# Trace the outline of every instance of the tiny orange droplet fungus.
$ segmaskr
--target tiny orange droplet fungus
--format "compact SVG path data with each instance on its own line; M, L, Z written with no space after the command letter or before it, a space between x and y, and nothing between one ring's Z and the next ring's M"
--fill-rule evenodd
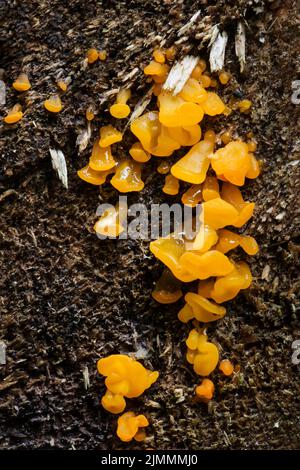
M210 379L204 378L206 379L203 379L200 385L196 387L195 392L196 396L203 402L207 402L212 399L214 394L215 388L213 383Z
M230 360L226 359L225 359L220 362L219 369L225 376L229 376L233 374L234 370L234 367Z
M93 48L90 48L87 52L87 59L89 64L92 64L98 60L98 53L97 49Z

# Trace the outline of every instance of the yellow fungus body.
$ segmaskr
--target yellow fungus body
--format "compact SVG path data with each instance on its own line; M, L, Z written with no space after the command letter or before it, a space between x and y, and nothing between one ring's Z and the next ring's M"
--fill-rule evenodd
M164 52L160 49L155 49L153 53L154 60L159 63L162 64L165 62L165 56Z
M141 179L141 166L137 162L130 160L124 160L117 165L115 174L111 180L111 184L120 192L126 192L141 191L144 187L144 183Z
M27 74L23 73L21 73L18 77L13 83L13 88L18 91L22 92L24 91L28 91L31 87L30 81L29 80Z
M213 116L220 114L222 114L225 109L225 105L221 99L216 93L212 92L207 92L207 96L205 101L201 104L206 115Z
M180 259L180 263L183 268L197 278L201 280L206 279L212 276L224 276L230 273L234 268L234 266L224 254L216 250L211 250L205 253L193 251L188 251L183 254Z
M179 182L177 178L176 178L172 175L167 175L165 178L165 183L163 188L163 192L169 195L177 195L179 191Z
M120 439L124 442L130 442L133 438L139 442L145 437L144 433L139 432L139 428L143 428L149 425L147 418L143 415L136 415L132 412L127 412L118 418L117 434Z
M158 302L164 304L169 304L174 303L182 297L182 292L180 288L180 282L173 275L169 269L165 269L159 280L157 282L155 288L152 293L152 297Z
M93 169L88 165L87 165L81 169L77 172L78 176L83 180L91 184L96 185L101 185L105 182L108 175L114 172L114 168L111 169L106 171L96 171Z
M113 414L118 414L123 412L126 406L126 402L123 396L119 394L114 394L108 390L107 390L104 396L102 397L101 402L102 405L105 410Z
M200 104L206 101L208 93L207 92L200 84L196 79L192 78L188 79L182 90L179 94L178 96L185 100L185 101Z
M203 118L204 114L203 110L201 106L195 103L191 102L187 102L179 96L174 96L171 94L166 92L162 92L158 97L159 105L159 119L162 124L167 127L179 127L192 126L198 124Z
M14 105L13 107L7 114L4 118L4 122L8 124L13 124L17 122L22 119L23 115L22 109L21 105L17 104L18 105Z
M167 161L163 161L158 165L157 169L158 173L162 174L166 174L169 173L170 169L170 166L168 162Z
M101 61L105 61L107 57L107 51L105 50L100 50L98 54L98 56Z
M225 359L220 362L219 369L225 376L229 376L233 374L234 370L234 367L232 363L227 359Z
M205 180L206 174L210 164L210 156L213 150L213 145L211 142L203 140L196 144L190 149L188 153L172 166L171 171L172 175L181 180L194 184L200 184Z
M202 401L207 402L212 399L214 394L215 388L213 383L210 379L204 378L206 379L203 379L200 385L196 387L195 392L196 396Z
M144 149L141 144L140 142L135 142L137 143L133 144L129 151L130 154L135 161L143 163L149 161L151 157L151 154L145 150Z
M182 195L182 199L181 200L183 204L192 207L194 207L202 201L202 186L203 185L199 184L197 185L193 185Z
M131 91L128 89L124 89L119 91L117 95L115 104L113 104L110 108L110 114L114 117L120 119L125 118L128 116L130 112L130 108L126 103L129 99L131 95Z
M186 344L188 348L187 357L188 362L192 364L194 369L195 373L202 376L207 376L216 368L219 358L219 353L218 349L215 344L209 342L207 337L204 333L199 333L196 329L190 331L189 335L186 341Z
M208 201L212 199L215 199L220 197L219 188L219 184L217 178L213 176L207 176L203 184L202 191L203 199L204 201Z
M57 95L52 95L48 99L44 101L44 106L49 112L54 113L59 113L62 109L62 103L60 97Z
M100 135L99 146L103 148L108 147L113 144L121 141L122 139L122 133L115 128L111 125L109 125L101 127L100 131Z
M158 371L152 371L148 370L139 362L126 355L119 354L115 354L99 360L97 364L98 373L106 377L105 384L108 390L112 393L121 395L128 398L138 397L156 381L159 375Z
M131 123L131 131L139 140L146 151L155 156L170 156L176 149L180 148L180 144L170 136L166 127L162 126L159 121L157 112L148 112L138 118Z
M236 208L231 204L227 202L220 198L216 198L205 202L202 205L202 213L200 217L203 217L204 223L216 230L222 228L227 225L233 225L236 221L239 214Z
M97 61L98 59L98 51L94 48L90 48L87 52L87 59L89 64L91 64Z
M190 307L192 312L188 314L193 316L188 319L194 318L199 321L204 323L211 322L221 319L226 313L226 309L210 301L204 297L198 294L190 292L186 294L185 298L186 304Z
M185 245L183 240L170 236L166 238L161 238L155 241L150 243L150 251L162 262L168 267L176 278L184 282L190 282L198 278L182 267L180 260L181 256L185 253Z
M115 238L119 236L124 230L123 223L127 215L127 204L117 204L116 207L111 207L105 210L100 218L94 226L94 230L99 234L105 236L113 237Z
M244 184L246 175L250 168L251 163L251 159L248 152L248 148L247 144L241 141L233 141L228 143L225 147L218 149L214 154L211 162L213 170L215 171L217 175L224 175L226 179L233 184L240 186Z
M211 297L215 302L220 303L233 299L238 294L241 289L246 289L250 286L252 279L251 271L248 266L245 262L238 262L234 264L234 269L228 274L223 277L218 278L215 282L213 289L211 292Z
M104 171L109 170L115 167L116 163L115 159L114 158L111 153L111 149L110 146L109 146L105 148L100 147L98 140L93 144L92 154L89 161L89 165L93 170L98 171Z

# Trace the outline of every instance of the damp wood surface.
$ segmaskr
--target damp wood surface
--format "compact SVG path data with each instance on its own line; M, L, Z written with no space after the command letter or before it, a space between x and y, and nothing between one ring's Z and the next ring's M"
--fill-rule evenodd
M263 1L251 2L158 0L104 1L95 2L74 0L8 1L0 5L1 28L1 78L7 86L6 106L1 105L1 119L16 102L16 94L10 86L21 70L29 74L32 87L20 100L25 109L23 120L11 127L0 124L0 338L7 364L0 364L0 448L128 449L135 448L170 449L297 449L300 445L300 367L292 364L292 342L300 337L299 319L297 315L299 236L299 145L296 140L300 106L292 103L292 81L298 79L296 2ZM189 330L176 319L182 301L174 305L159 305L152 299L151 292L163 266L150 255L148 241L99 241L93 232L95 209L100 202L116 202L117 194L108 184L99 190L82 182L75 172L86 163L99 127L112 122L106 110L113 100L111 90L130 85L134 104L144 97L150 88L141 70L149 62L154 47L165 38L167 47L178 41L178 55L197 54L207 60L209 55L204 33L217 23L229 33L224 67L233 77L227 87L220 87L220 94L226 102L232 97L250 99L253 105L251 114L232 113L228 118L206 119L205 125L217 131L230 129L243 139L252 131L258 143L257 158L263 160L263 172L257 180L248 182L243 192L246 200L256 201L255 217L247 224L247 234L254 236L260 245L260 253L249 260L254 279L251 288L226 305L228 313L223 320L210 327L210 338L220 347L221 355L240 365L240 371L232 380L215 371L213 377L217 394L209 405L194 403L194 388L200 381L185 360L185 340ZM101 408L99 398L104 392L103 380L96 373L96 359L113 353L135 353L147 368L160 371L160 378L142 398L131 400L130 410L145 414L150 422L145 443L122 444L116 436L116 418ZM140 193L129 196L129 202L162 203L166 196L161 192L165 177L156 172L157 163L152 159L144 173L145 189ZM54 117L43 109L43 101L56 91L55 80L61 76L72 80L62 97L63 111ZM233 49L237 20L245 20L246 42L246 65L243 76ZM78 155L77 136L86 129L85 109L95 103L98 113L91 127L92 136L86 148ZM66 160L69 190L64 188L52 166L49 149L61 150ZM107 50L107 59L87 67L84 60L89 47ZM119 155L124 156L133 140L129 132L118 148ZM194 23L185 27L199 9L199 14Z

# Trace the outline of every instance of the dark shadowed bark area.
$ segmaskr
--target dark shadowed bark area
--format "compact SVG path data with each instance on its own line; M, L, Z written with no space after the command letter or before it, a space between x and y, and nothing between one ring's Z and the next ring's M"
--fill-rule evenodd
M6 365L0 365L0 447L8 449L33 448L103 449L112 448L273 449L300 448L300 409L299 366L292 364L292 342L300 337L297 309L299 237L299 177L297 131L300 106L291 102L292 82L298 79L296 5L295 1L233 1L131 0L127 1L49 0L1 0L1 76L7 87L6 105L1 108L1 118L18 100L23 106L25 116L17 125L0 125L0 340L6 344ZM231 380L214 371L216 395L209 405L194 403L194 386L200 382L185 359L185 339L190 328L176 320L182 301L168 307L158 304L150 297L153 286L163 267L149 252L149 243L144 241L99 241L92 231L97 205L102 201L117 202L117 192L108 184L99 189L86 184L77 177L76 171L86 163L100 126L111 121L106 110L111 101L108 91L121 86L132 87L132 106L150 89L142 70L149 60L154 46L164 37L168 46L178 39L177 33L199 8L201 12L195 24L187 30L178 49L178 56L183 57L188 52L208 58L207 43L203 42L203 29L219 23L229 34L225 68L234 76L227 87L219 87L219 93L227 103L233 97L251 99L254 108L248 116L235 111L227 118L205 119L203 129L211 127L218 131L229 128L244 140L251 130L258 142L257 156L263 163L263 172L257 180L248 182L243 192L246 199L256 201L255 215L244 231L256 238L261 248L259 254L249 260L254 277L252 287L227 304L228 312L224 319L209 327L210 337L219 347L222 355L240 365L240 372ZM112 353L132 353L144 351L144 365L160 371L160 379L141 397L130 401L128 409L145 413L151 422L146 443L121 444L115 434L116 417L104 411L98 401L105 387L96 372L96 359ZM164 177L156 172L157 161L153 158L143 173L146 189L129 197L129 202L162 202L169 199L161 191ZM55 91L57 75L73 79L62 99L64 108L57 116L48 115L42 102ZM242 76L234 52L234 35L239 18L245 19L247 47L246 70ZM85 127L85 108L93 102L98 111L89 145L79 156L75 138ZM61 149L66 157L70 189L65 190L52 169L49 148ZM10 85L20 71L28 72L33 88L19 97ZM88 67L84 65L86 50L92 46L108 50L108 59ZM118 158L125 156L133 139L127 131L124 141L114 151ZM91 387L85 391L83 373L88 368Z

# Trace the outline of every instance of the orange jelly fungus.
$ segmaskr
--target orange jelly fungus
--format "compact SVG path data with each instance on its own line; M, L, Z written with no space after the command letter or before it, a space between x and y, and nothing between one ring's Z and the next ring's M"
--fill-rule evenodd
M114 172L114 168L111 169L106 171L96 171L92 169L89 165L87 165L81 169L77 172L78 176L83 180L91 184L96 185L101 185L105 182L108 175Z
M206 115L213 116L220 114L222 114L225 109L225 105L221 99L216 93L212 92L207 92L207 96L206 100L202 103L201 104Z
M122 140L122 133L115 128L111 125L107 125L100 128L100 137L99 144L101 148L109 147L109 146Z
M201 85L205 88L207 88L211 86L211 79L207 74L203 74L200 78L199 81Z
M169 61L173 61L175 58L176 54L176 50L175 46L169 46L171 47L167 48L165 52L166 58Z
M164 52L160 49L155 49L153 53L153 57L155 61L161 64L163 64L165 61L165 56Z
M203 88L197 80L193 78L189 78L191 79L188 79L182 90L179 94L178 96L179 96L186 101L200 104L206 101L208 95L207 91Z
M99 60L104 61L105 61L107 57L107 53L106 50L100 50L98 54Z
M179 320L185 323L194 318L199 321L205 323L215 321L221 319L226 313L226 309L212 302L198 294L189 292L185 296L186 305L190 308L183 307L178 314Z
M195 144L200 141L201 135L201 130L200 126L197 124L192 126L174 127L170 127L167 131L169 136L179 143L182 146L191 146Z
M214 285L214 279L210 279L212 278L200 281L199 280L198 286L197 293L201 296L205 298L209 298L211 297L211 293L213 289Z
M244 113L248 113L249 112L252 105L252 102L250 100L244 99L246 100L243 100L238 103L238 107L240 111L240 112Z
M193 185L184 193L183 194L181 200L183 204L188 206L193 207L197 206L202 200L202 186L203 185L199 184L197 185Z
M193 146L188 152L188 153L179 160L172 166L171 171L172 175L181 180L194 184L200 184L205 180L206 176L210 163L210 157L213 151L213 143L208 141L203 140Z
M129 442L133 439L139 442L145 439L145 433L141 432L140 428L148 427L149 423L147 419L144 415L136 415L132 412L127 412L118 418L117 436L124 442Z
M174 237L171 235L165 238L161 238L150 243L150 250L154 255L157 258L167 266L171 271L175 277L183 282L190 282L198 278L182 267L180 260L182 256L185 252L185 245L183 240Z
M210 379L204 378L206 379L203 379L200 385L196 387L195 392L196 396L202 401L207 402L213 398L214 393L215 389L214 384Z
M57 95L51 95L50 98L44 101L44 106L49 112L54 113L59 113L62 109L62 103L60 97Z
M228 72L224 71L221 71L219 74L219 80L221 84L226 85L229 81L231 77L231 76Z
M135 142L137 143L133 144L129 151L130 154L134 160L141 163L149 161L151 158L151 154L145 150L144 149L141 144L140 142Z
M162 83L166 80L169 69L168 65L166 64L162 64L155 61L151 61L144 69L144 74L147 75L151 76L151 77L155 82L156 83Z
M239 214L238 210L230 203L220 198L216 198L205 202L202 205L202 212L200 217L203 217L203 222L216 230L224 227L227 225L233 225L238 218Z
M113 237L115 238L119 236L125 229L123 225L122 225L127 215L127 205L121 203L116 205L116 207L111 207L105 210L100 218L94 226L94 230L99 234L105 236Z
M141 179L141 165L133 160L124 160L117 165L115 174L110 181L113 186L120 192L126 192L141 191L144 187L144 183Z
M56 83L57 83L57 85L61 90L65 92L66 91L68 86L66 82L62 80L58 80Z
M186 357L188 362L193 365L194 372L201 376L208 376L216 367L218 363L219 359L219 353L218 349L216 345L208 341L207 335L194 329L190 331L190 332L186 342L188 349Z
M180 144L173 138L169 134L168 129L159 123L158 112L148 112L134 120L131 124L131 131L138 139L141 143L144 149L152 155L165 157L171 155L176 150L180 148Z
M226 229L222 229L218 231L218 242L215 248L219 251L225 254L229 251L239 246L249 255L255 255L259 250L258 244L254 238L250 236L240 235Z
M230 131L226 131L221 134L221 140L224 145L228 144L232 139L232 135Z
M205 180L203 184L202 191L203 199L204 201L208 201L212 199L215 199L220 197L219 188L219 184L217 178L213 176L208 176Z
M251 164L251 158L248 152L248 147L246 143L241 141L233 141L228 143L225 147L218 149L214 154L211 161L212 167L216 174L225 176L226 180L236 185L241 186L244 184L246 175L250 168Z
M241 289L247 289L250 285L252 281L252 276L249 267L246 263L241 261L234 264L234 269L228 274L223 277L220 277L215 281L214 286L211 292L210 297L218 303L222 303L229 300L235 298Z
M92 48L87 51L87 59L89 64L91 64L97 61L99 56L98 55L98 51L94 48Z
M98 171L104 171L109 170L115 167L116 163L115 159L114 158L111 153L111 149L110 146L109 146L105 148L100 147L99 142L97 139L93 145L92 154L89 161L89 165L93 170Z
M14 105L12 109L8 111L7 115L4 118L4 122L8 124L13 124L17 122L22 119L23 115L22 109L21 105L17 104L15 105Z
M121 413L125 410L126 406L126 400L125 400L123 395L119 394L115 394L111 392L107 389L101 400L101 403L104 409L109 412L113 414L117 414Z
M13 85L12 85L14 89L21 92L29 90L31 87L30 81L29 80L27 74L23 73L21 73L13 83Z
M239 228L241 227L252 217L255 206L255 203L249 202L244 201L243 197L239 188L229 183L224 183L222 187L221 194L222 199L228 203L235 208L238 213L236 220L230 224L224 224L227 225L233 225Z
M142 395L146 389L150 388L153 383L155 383L158 378L159 374L157 371L152 371L147 369L139 362L126 355L119 354L115 354L99 360L97 364L98 373L106 377L105 382L106 387L112 394L121 395L127 398L133 398Z
M162 92L158 97L159 107L159 119L161 123L167 127L193 126L199 123L203 118L204 114L203 110L201 106L193 102L188 102L179 96L174 96L171 94L166 92Z
M178 179L176 178L172 175L167 175L165 178L165 183L163 189L162 189L165 194L172 195L177 195L179 191L179 187L180 188Z
M234 266L228 258L222 253L216 250L211 250L205 253L193 251L187 251L183 253L180 259L180 264L182 267L184 269L196 278L201 280L206 279L212 276L225 276L231 272L234 268Z
M92 121L94 119L95 115L95 111L93 107L93 106L90 105L86 110L86 118L88 121Z
M215 229L206 224L202 223L195 237L190 243L189 250L195 250L198 254L207 252L212 247L217 243L218 239L218 235Z
M157 169L158 173L162 174L166 174L169 173L170 169L170 165L167 161L163 161L158 165Z
M166 269L163 272L163 273L157 282L155 288L152 293L152 297L158 302L162 304L169 304L174 303L182 297L182 292L180 288L181 284L173 275L170 270Z
M110 114L114 117L120 119L125 118L129 115L130 111L130 107L126 104L129 99L131 95L131 93L130 89L124 89L119 91L117 95L115 104L113 104L110 108Z
M234 367L230 360L226 359L225 359L221 361L219 365L219 369L225 376L229 376L233 374L234 370Z

